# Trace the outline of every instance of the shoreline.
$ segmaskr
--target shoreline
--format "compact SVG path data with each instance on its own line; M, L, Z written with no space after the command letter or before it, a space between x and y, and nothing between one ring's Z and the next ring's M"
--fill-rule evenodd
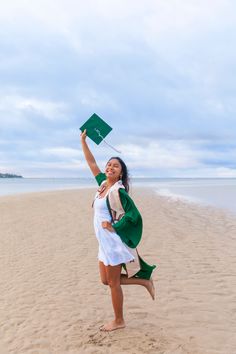
M236 289L236 218L218 209L186 204L179 201L168 200L153 193L150 188L132 187L131 195L143 216L144 226L144 235L138 248L140 253L149 264L158 264L153 274L157 299L153 302L144 288L133 286L123 287L125 317L127 325L126 329L107 334L99 332L98 326L113 317L109 289L100 283L97 260L97 243L93 228L93 212L91 206L96 188L43 192L35 192L18 195L2 196L0 206L0 250L0 322L3 344L10 354L31 354L31 352L49 354L111 353L118 352L124 354L140 353L211 354L232 354L236 347L236 321L235 317L236 305L235 293Z
M185 203L194 203L204 207L207 206L225 210L236 215L236 179L226 179L200 179L187 179L171 179L145 178L140 180L131 178L130 183L130 189L149 188L156 192L160 196L182 201ZM28 193L49 192L54 191L73 190L91 188L96 188L96 181L92 178L56 179L49 178L43 179L37 178L35 179L30 179L22 183L17 181L12 184L12 179L9 179L9 183L0 183L0 197L11 195L22 195ZM202 180L207 181L202 184Z
M191 206L202 209L207 211L212 209L212 212L217 211L226 215L232 218L236 218L236 211L229 209L231 208L221 207L217 206L210 203L198 201L190 197L182 196L178 196L162 195L157 192L155 187L151 186L143 186L145 187L137 186L132 186L129 194L132 196L133 191L140 191L146 191L147 193L151 193L159 199L171 203L181 203L187 206ZM73 192L75 193L81 191L86 192L86 190L96 192L97 188L96 186L80 186L82 187L63 189L57 189L37 191L21 192L12 194L0 195L0 201L10 198L19 198L27 196L34 196L42 194L43 195L59 193Z

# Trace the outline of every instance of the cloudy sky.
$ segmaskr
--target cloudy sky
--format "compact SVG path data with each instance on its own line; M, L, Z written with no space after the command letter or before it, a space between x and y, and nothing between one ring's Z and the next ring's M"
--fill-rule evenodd
M92 113L96 112L114 128L106 140L122 151L121 157L126 161L132 176L185 177L236 177L236 25L236 0L40 0L1 0L0 18L0 171L21 174L26 177L76 177L91 176L81 153L79 128ZM101 168L114 152L104 144L98 146L89 141L92 150Z

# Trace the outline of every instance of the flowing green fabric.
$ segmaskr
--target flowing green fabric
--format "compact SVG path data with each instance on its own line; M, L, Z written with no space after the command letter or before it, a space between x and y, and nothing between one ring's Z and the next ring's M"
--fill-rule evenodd
M136 248L140 241L142 236L143 225L142 221L142 217L133 201L124 188L120 188L119 191L120 200L123 208L125 212L124 216L117 222L112 224L112 226L125 244L131 248ZM141 268L139 272L133 276L146 279L150 279L152 272L156 267L155 265L148 265L139 255L140 266ZM95 177L98 184L99 185L106 180L106 176L104 173L100 173ZM111 215L111 212L108 198L107 196L106 202Z

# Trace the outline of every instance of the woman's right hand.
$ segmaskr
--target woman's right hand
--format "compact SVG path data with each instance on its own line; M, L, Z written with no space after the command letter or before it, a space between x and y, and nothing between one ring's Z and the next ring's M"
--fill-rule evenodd
M81 142L84 142L85 141L87 136L86 132L86 128L83 132L82 131L80 135L81 139Z

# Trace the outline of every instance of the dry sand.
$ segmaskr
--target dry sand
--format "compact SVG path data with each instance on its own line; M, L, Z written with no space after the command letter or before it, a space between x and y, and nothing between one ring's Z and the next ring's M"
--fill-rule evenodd
M97 242L93 231L91 201L94 193L93 189L87 190L63 191L0 197L0 354L62 354L91 353L134 354L138 353L173 354L236 354L236 217L212 208L204 208L191 204L186 204L157 196L150 190L135 189L132 195L143 216L145 229L139 252L150 263L156 263L158 267L153 276L155 282L157 299L153 302L145 288L135 286L124 286L126 328L112 333L99 332L98 327L106 321L112 318L112 311L109 288L100 283L97 262Z

